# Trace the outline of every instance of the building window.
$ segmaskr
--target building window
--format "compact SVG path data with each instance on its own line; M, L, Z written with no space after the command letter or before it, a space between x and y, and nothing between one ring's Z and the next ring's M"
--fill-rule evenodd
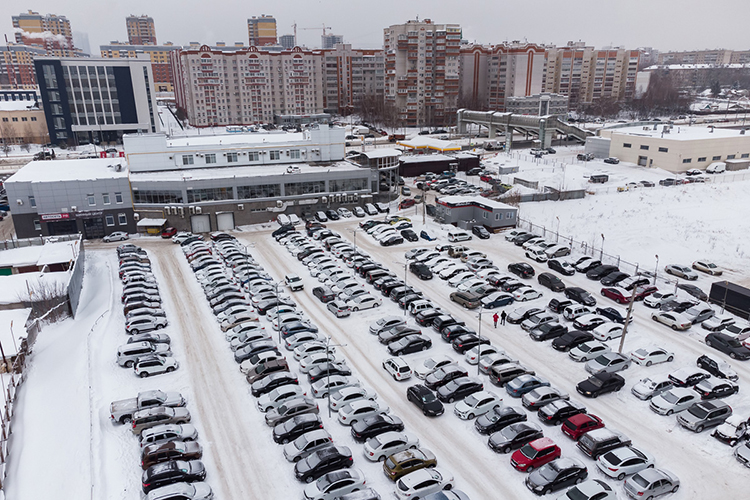
M279 160L280 158L280 151L277 150L273 150L269 152L270 161L271 160Z
M692 162L692 158L685 158L687 159L683 159L682 162L683 164L687 164Z
M122 204L123 202L123 197L121 192L116 192L115 195L116 204Z
M109 226L114 226L115 224L114 216L112 215L106 215L105 217L106 225Z
M624 143L623 146L625 148L631 148L632 146L632 144L628 143Z
M697 161L698 162L703 162L707 161L707 158L705 157L699 157Z
M506 215L506 219L512 219L513 217L513 212L507 212Z
M234 163L238 162L238 153L234 152L230 153L227 153L227 159L228 163Z
M9 121L8 117L3 117L2 120L3 122L7 122Z
M259 161L259 153L257 152L248 152L248 161Z
M240 186L237 187L237 191L238 199L270 198L277 198L281 196L281 188L280 184L260 184L262 185Z
M720 155L718 156L714 156L712 157L712 161L719 161L721 160L721 156Z
M310 181L312 182L289 183L285 184L285 195L290 196L320 193L325 192L325 181Z
M194 160L193 155L182 155L182 164L185 165L190 165L194 164Z
M212 154L206 154L205 157L205 163L208 164L213 164L217 163L216 156L216 154Z
M95 197L93 193L92 194L88 194L87 197L88 205L91 206L95 206L96 204Z
M649 146L647 145L640 145L640 149L643 150L649 150Z
M500 220L502 215L503 214L498 213L495 213L495 220Z
M41 231L41 227L40 220L37 219L33 221L35 231Z
M109 193L103 193L103 203L104 205L108 205L111 204Z
M23 117L21 118L22 122L24 122L28 121L28 118L27 117Z
M301 158L300 151L301 150L295 149L294 150L290 150L290 158L293 159L299 159Z
M31 208L36 208L37 206L34 196L29 196L29 203Z
M329 192L343 193L349 191L361 191L367 189L368 180L366 177L361 179L351 179L329 180Z
M732 154L733 155L727 155L727 160L734 159L735 159L736 155Z
M220 187L216 188L194 189L187 192L188 203L194 203L208 201L228 200L233 198L233 192L231 187Z
M133 204L158 204L183 203L182 191L178 190L133 190Z
M660 152L666 153L668 152L668 148L664 147L659 147L658 150Z
M125 213L119 213L118 216L118 224L122 226L123 225L127 225L127 217Z
M18 117L12 117L12 122L18 122Z
M34 122L38 121L37 120L37 117L31 117L31 121Z
M489 218L488 217L488 212L484 211L482 213L482 217L485 219Z
M741 155L741 158L748 158L750 157L750 153L745 153Z

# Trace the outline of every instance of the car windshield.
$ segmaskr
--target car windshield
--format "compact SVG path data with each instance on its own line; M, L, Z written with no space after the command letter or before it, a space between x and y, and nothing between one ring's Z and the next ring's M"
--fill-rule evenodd
M676 394L671 391L668 391L662 396L664 400L668 402L668 403L675 404L678 402L679 398Z
M635 475L631 477L631 481L634 482L643 489L645 490L649 486L649 482L643 478L643 477L638 474Z
M711 268L713 268L711 269L718 267L715 264L711 263L705 263L706 267Z
M703 406L699 405L694 405L687 411L698 419L704 419L708 416L708 412Z
M522 454L529 459L534 459L539 453L539 451L534 448L529 444L525 444L520 450L521 454Z
M546 466L541 468L538 472L546 481L551 482L557 478L559 472L554 461Z
M475 407L478 403L478 399L473 395L470 396L464 399L464 403L471 407Z
M601 387L603 383L603 381L597 377L593 377L593 376L588 379L588 380L591 384L597 387Z
M427 393L422 396L422 401L425 403L430 403L436 401L436 396L431 392Z
M579 348L582 352L586 353L589 352L597 346L593 345L585 344L585 343L581 345L580 344Z

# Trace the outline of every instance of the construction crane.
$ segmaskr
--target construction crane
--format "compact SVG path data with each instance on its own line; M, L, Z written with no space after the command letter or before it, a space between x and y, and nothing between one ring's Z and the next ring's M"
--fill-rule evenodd
M326 36L326 30L330 30L333 28L325 26L325 23L322 23L322 27L318 27L298 28L301 30L318 30L322 29L322 34ZM296 21L295 22L292 26L294 30L294 31L295 43L297 39L297 31L298 27Z

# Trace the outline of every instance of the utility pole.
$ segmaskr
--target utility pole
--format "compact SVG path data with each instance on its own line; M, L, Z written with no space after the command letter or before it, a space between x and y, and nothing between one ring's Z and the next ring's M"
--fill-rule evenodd
M331 338L329 335L326 339L326 352L327 374L327 382L326 382L328 390L327 391L328 415L330 419L331 417L330 380L330 367L331 363L330 358L330 347L344 347L348 344L330 344Z
M632 311L635 301L635 292L637 287L634 286L631 295L631 299L628 308L623 329L620 343L618 352L621 354L623 349L629 323L631 319Z
M480 364L482 349L481 337L482 317L483 310L482 309L483 306L480 304L479 308L478 317L479 321L478 330L479 344L478 342L477 367L477 376L480 377Z

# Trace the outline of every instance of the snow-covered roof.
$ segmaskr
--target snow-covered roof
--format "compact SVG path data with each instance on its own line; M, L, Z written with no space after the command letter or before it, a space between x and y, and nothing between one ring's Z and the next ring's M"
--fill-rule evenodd
M70 277L70 272L51 272L47 273L35 272L0 276L0 304L15 304L20 302L29 300L29 292L39 288L40 283L44 283L47 288L53 287L57 288L60 283L66 290Z
M287 173L287 165L267 165L236 167L199 168L195 169L145 172L133 172L130 176L131 182L176 181L190 180L229 179L237 177L248 177L282 175L290 176L290 183L294 176L303 173L320 173L330 171L354 171L362 168L345 161L341 161L327 166L315 166L305 163L294 163L293 167L299 167L299 173Z
M402 151L392 148L384 148L380 149L377 149L360 153L370 159L373 159L387 157L400 156L402 153Z
M697 69L714 69L718 68L739 69L750 68L750 64L742 64L736 63L734 64L676 64L654 65L648 67L643 71L652 71L660 69L678 70Z
M244 133L230 133L218 135L193 135L181 137L175 137L167 138L167 146L173 148L193 146L248 145L257 145L265 143L270 143L274 144L300 142L306 139L304 132L264 132Z
M439 151L456 151L461 149L459 145L453 142L425 136L418 136L412 139L398 142L397 144L411 149L431 149Z
M413 155L405 155L400 158L402 163L420 163L424 162L445 161L455 160L455 157L441 154L417 154Z
M0 310L0 342L2 345L4 353L6 357L11 357L15 355L20 344L20 338L25 338L27 333L24 327L31 312L30 308L20 309Z
M165 219L145 218L138 221L137 227L160 227L164 225L168 221Z
M74 259L78 252L79 240L72 240L61 242L47 242L43 245L36 245L0 251L0 268L10 267L41 266L51 264L66 263Z
M489 199L477 196L469 196L453 195L451 196L446 196L438 198L437 202L443 204L455 206L458 205L467 205L472 204L493 209L514 209L516 208L504 203Z
M94 159L42 160L30 162L15 174L6 180L6 182L42 182L65 181L81 181L102 179L127 178L128 174L127 168L122 168L118 171L114 166L121 165L126 166L125 158L96 158Z
M41 111L41 109L35 106L33 101L29 101L25 100L21 101L8 101L0 100L0 111L24 111L28 110L37 111Z
M657 124L655 131L653 126L642 126L626 127L611 129L612 134L646 137L661 138L665 140L682 141L701 139L724 139L732 137L746 138L750 140L750 135L741 135L739 130L709 127L695 126L673 126L668 133L663 133L665 126L670 127L666 124Z

